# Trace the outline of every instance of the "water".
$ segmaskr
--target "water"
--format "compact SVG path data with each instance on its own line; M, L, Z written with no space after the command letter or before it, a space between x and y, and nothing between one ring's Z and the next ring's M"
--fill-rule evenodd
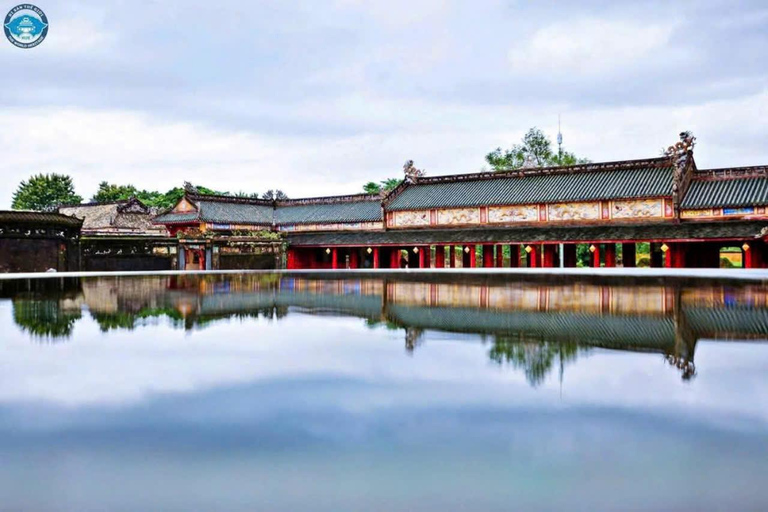
M260 275L19 280L0 282L0 510L64 511L209 510L417 511L486 510L768 510L768 287L758 284L671 283L640 281L610 285L596 281L538 282L503 276L367 278L323 279Z

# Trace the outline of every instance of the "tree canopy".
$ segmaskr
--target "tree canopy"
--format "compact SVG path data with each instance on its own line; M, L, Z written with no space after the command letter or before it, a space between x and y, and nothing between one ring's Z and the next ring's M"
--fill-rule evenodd
M369 182L363 185L363 191L368 194L378 194L383 191L388 192L392 190L398 186L403 180L396 178L390 178L379 182L380 183L373 182Z
M134 186L130 184L122 185L111 184L105 181L100 183L97 191L91 199L94 202L110 202L130 199L131 197L135 197L148 206L160 208L169 208L174 206L184 195L184 188L180 187L176 187L164 192L143 190L139 190ZM221 192L202 186L196 186L197 192L204 195L230 195L230 192ZM258 197L258 194L252 194L248 195L243 192L238 192L237 197Z
M36 174L26 181L22 181L13 196L12 209L22 209L48 211L52 211L64 204L78 204L82 202L82 197L76 194L72 180L69 176L53 173L49 174Z
M112 202L125 199L136 196L138 193L137 189L132 185L117 185L111 184L103 180L99 185L98 189L91 199L92 202L100 202L98 203Z
M501 171L521 168L529 157L537 167L574 165L589 162L587 158L578 157L573 153L564 150L560 151L553 151L552 141L539 129L533 126L524 136L520 144L515 144L509 149L503 150L499 147L486 155L485 160L495 171Z

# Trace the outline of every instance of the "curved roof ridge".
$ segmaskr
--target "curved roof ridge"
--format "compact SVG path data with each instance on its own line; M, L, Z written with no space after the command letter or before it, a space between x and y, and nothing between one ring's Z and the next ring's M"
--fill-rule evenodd
M409 183L409 185L416 185L457 181L469 181L510 177L522 177L552 174L565 174L620 170L628 168L645 167L670 167L674 165L668 156L652 158L579 164L567 166L554 166L525 169L513 169L501 171L487 171L472 173L420 177L415 183Z
M228 195L216 194L200 194L186 193L185 197L196 203L200 201L217 202L225 202L239 204L248 204L253 205L272 206L274 201L248 197L240 197Z
M371 194L361 193L359 194L342 195L332 196L325 196L280 200L276 201L276 206L293 206L317 204L329 204L344 203L366 201L381 201L379 194Z
M706 169L698 169L693 174L693 179L698 180L721 180L736 179L763 178L768 176L768 165L761 165L757 166L733 167Z

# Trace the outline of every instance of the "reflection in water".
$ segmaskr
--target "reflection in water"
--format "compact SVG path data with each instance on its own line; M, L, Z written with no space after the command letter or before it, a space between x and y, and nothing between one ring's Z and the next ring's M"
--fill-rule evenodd
M338 510L434 511L471 510L768 510L766 446L768 442L768 348L765 344L768 323L766 286L705 284L504 281L505 277L471 275L459 281L413 274L381 279L252 274L242 275L121 277L0 281L0 509L45 511Z
M559 364L561 380L564 370L565 364L576 360L580 351L590 350L572 342L553 343L549 342L529 342L513 337L497 337L489 354L490 358L499 363L510 363L516 368L524 370L528 382L534 387L544 382L556 362Z
M523 370L532 387L541 384L555 367L562 377L563 368L594 347L631 351L659 353L687 381L696 375L694 356L698 339L765 339L768 328L768 291L763 285L734 286L714 285L685 286L661 285L606 285L578 282L555 284L520 283L487 283L479 279L447 282L397 278L375 279L304 278L267 274L236 275L115 277L12 281L0 282L0 293L13 301L14 322L36 340L56 341L69 338L84 308L102 331L131 330L165 320L177 329L196 330L225 319L281 319L292 311L314 315L338 315L364 318L368 326L402 330L408 354L419 348L425 331L479 334L492 342L488 357L497 363Z

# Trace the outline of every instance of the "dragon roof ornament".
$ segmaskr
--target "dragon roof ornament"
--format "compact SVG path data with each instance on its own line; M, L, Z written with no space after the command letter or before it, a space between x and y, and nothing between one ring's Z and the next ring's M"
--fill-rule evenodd
M414 160L407 160L403 166L403 170L405 177L406 181L411 183L415 183L422 177L426 175L425 171L419 169L414 166Z
M668 157L672 160L674 167L672 188L673 202L677 211L682 198L690 181L692 175L689 171L696 139L690 131L684 131L679 134L680 141L669 147L664 151L664 156Z

